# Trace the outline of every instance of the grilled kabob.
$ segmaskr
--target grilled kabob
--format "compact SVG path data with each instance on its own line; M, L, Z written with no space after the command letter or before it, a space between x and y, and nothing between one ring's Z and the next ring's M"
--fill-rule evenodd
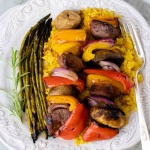
M73 139L76 137L83 131L86 126L89 115L89 110L83 104L79 103L78 99L76 98L79 92L80 90L80 92L84 90L84 82L80 79L78 77L76 73L72 71L68 70L64 68L55 68L52 72L50 76L43 78L43 80L48 88L50 88L50 90L48 94L47 99L49 105L48 110L48 112L45 117L46 122L48 131L48 135L54 137L60 137L64 139L69 140Z
M60 137L69 140L75 138L83 131L83 140L87 142L99 140L103 140L111 138L118 134L119 130L118 129L124 126L126 122L125 114L114 104L114 99L122 94L127 94L133 86L133 84L125 74L120 73L120 67L124 60L124 58L118 53L119 49L115 45L115 39L120 36L121 32L120 33L119 23L117 18L113 18L93 17L89 23L89 34L92 35L92 41L87 42L87 32L83 29L78 29L80 23L80 19L74 24L70 26L66 25L59 30L52 36L52 50L58 55L58 63L60 67L53 69L51 75L43 78L46 85L50 90L48 94L47 99L49 105L48 112L45 117L49 136L56 137ZM89 95L83 100L84 104L80 103L77 98L78 93L82 93L84 89L84 81L89 91ZM55 21L55 26L59 29L59 19L64 22L63 15L68 22L71 19L66 16L67 12L63 12ZM82 79L79 77L81 73L86 74ZM88 127L85 129L87 122L89 123ZM90 115L91 121L89 122L88 120ZM86 69L92 67L96 69ZM69 10L68 13L73 14ZM75 22L75 17L72 18Z
M110 70L92 69L85 69L84 72L88 74L86 80L86 85L89 89L89 96L88 96L84 99L84 103L89 107L90 111L90 116L92 121L89 123L89 127L84 131L83 136L84 141L88 142L93 141L101 140L105 140L113 137L119 133L119 129L125 125L126 124L126 120L124 112L115 105L114 101L115 97L119 96L121 94L127 94L132 87L133 85L132 83L127 76L119 72Z
M119 51L117 47L115 47L114 41L120 34L119 21L115 18L108 20L105 18L95 17L97 18L92 19L90 23L90 30L92 35L95 39L85 44L82 48L83 53L82 58L86 63L94 65L96 69L86 69L83 71L87 74L86 81L86 85L89 89L89 96L84 99L85 104L90 108L90 115L92 119L91 123L90 123L88 128L84 132L83 137L84 141L88 142L92 141L108 139L113 137L118 134L119 130L118 129L122 127L126 124L126 120L124 112L123 112L117 107L113 101L118 96L122 94L127 94L133 86L132 82L129 79L125 74L120 73L120 67L124 60L124 58L117 52ZM92 65L88 67L93 68Z
M86 87L89 88L89 95L84 100L84 102L89 109L90 109L90 113L91 121L86 129L83 134L83 140L87 142L110 139L115 136L119 133L119 129L126 124L126 120L125 113L116 106L114 102L115 98L123 94L127 94L133 86L132 82L129 79L125 74L120 73L120 67L124 60L124 58L118 53L119 51L117 47L115 47L115 39L120 36L121 32L120 31L118 19L114 18L108 20L105 18L96 17L90 21L89 26L92 35L95 39L85 44L82 48L83 53L81 58L88 64L93 64L88 67L93 68L92 65L96 67L93 69L84 69L84 71L87 75L86 80Z

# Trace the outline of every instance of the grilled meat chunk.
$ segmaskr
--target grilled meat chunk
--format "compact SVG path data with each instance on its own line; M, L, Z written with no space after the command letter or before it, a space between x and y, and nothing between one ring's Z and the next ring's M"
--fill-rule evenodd
M95 106L91 108L90 113L91 117L97 122L101 124L103 124L113 128L119 128L123 127L126 123L126 120L124 115L120 109L114 108L104 109L106 108L101 108L101 106Z
M93 84L91 87L89 92L91 96L97 96L104 97L109 99L113 99L114 97L114 93L113 86L111 84L107 83L101 83L97 84Z
M59 58L59 62L60 66L64 67L75 72L78 72L85 68L85 66L83 60L79 57L72 54L64 54Z
M97 64L101 61L109 61L115 64L119 67L120 67L124 60L124 58L119 54L113 51L109 50L98 50L94 52L95 54L95 59L94 57L93 62Z
M114 26L107 23L96 20L92 20L90 24L90 28L92 35L96 38L109 38L114 39L120 36L121 35L121 31L119 27L114 27Z
M69 117L70 117L71 113L65 104L64 103L64 107L63 104L51 104L48 109L50 110L48 111L52 113L50 113L46 114L45 118L48 131L48 135L51 136L64 124Z
M71 85L60 85L62 86L57 86L50 89L49 95L68 95L77 96L79 92L78 91L75 86Z

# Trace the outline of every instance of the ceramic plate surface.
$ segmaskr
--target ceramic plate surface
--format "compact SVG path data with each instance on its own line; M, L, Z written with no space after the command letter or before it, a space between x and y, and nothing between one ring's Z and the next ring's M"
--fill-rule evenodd
M3 14L0 18L0 57L8 61L12 60L11 59L11 48L13 47L19 50L22 41L25 35L30 28L36 24L38 20L51 12L53 19L59 13L63 10L67 9L78 10L82 8L91 7L101 7L110 9L115 11L115 13L122 15L122 20L128 22L132 22L138 33L143 45L146 56L146 64L142 72L144 78L144 82L140 86L140 93L142 100L147 122L150 122L150 57L150 28L142 16L132 7L128 4L121 0L68 0L30 0L23 5L19 5L9 10ZM73 141L65 141L61 139L54 139L50 138L47 140L40 136L35 144L32 142L25 118L22 125L15 117L11 116L9 111L5 107L0 106L0 138L11 150L15 149L20 150L77 150L116 150L129 149L140 141L140 137L137 112L132 112L130 116L128 125L122 128L117 136L110 140L95 142L91 144L87 144L76 147L73 143ZM7 76L11 75L10 68L4 63L0 60L0 88L4 88L11 92L12 84L8 79ZM12 106L7 96L0 90L0 103L11 108Z

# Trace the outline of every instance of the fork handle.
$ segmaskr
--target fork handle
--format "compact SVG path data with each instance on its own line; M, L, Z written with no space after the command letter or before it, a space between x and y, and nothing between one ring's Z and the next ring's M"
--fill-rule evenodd
M136 99L138 111L139 120L140 132L141 138L141 142L142 150L149 150L150 148L150 138L146 122L143 109L142 104L142 102L140 98L139 89L137 78L137 77L136 75L136 79L135 83L137 83L135 88L136 92L136 97L137 101Z
M141 138L141 142L142 150L149 150L150 148L150 140L149 133L147 127L145 123L145 121L143 121L143 117L141 120L140 117L142 115L139 115L140 128ZM141 122L142 120L142 124Z
M141 117L145 114L139 114L139 124L140 128L141 142L142 150L149 150L150 148L150 138L148 130L145 119L144 117ZM139 113L141 112L140 110Z

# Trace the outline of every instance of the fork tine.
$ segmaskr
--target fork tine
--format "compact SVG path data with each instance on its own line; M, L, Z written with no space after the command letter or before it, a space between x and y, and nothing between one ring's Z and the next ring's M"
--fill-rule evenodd
M143 60L144 58L144 52L140 39L139 40L138 35L134 28L132 22L131 24L132 30L134 34L135 38L135 42L138 43L135 45L138 45L137 51L139 56L141 56Z
M143 61L144 63L145 61L144 51L141 43L141 42L137 33L135 29L135 28L131 22L129 23L130 22L126 23L123 22L123 26L126 33L130 34L131 37L133 41L135 49L138 55Z
M138 55L139 55L138 51L137 48L138 50L137 44L135 38L135 36L133 30L134 29L130 23L123 23L123 26L126 33L129 34L130 38L131 37L134 44L135 49Z
M132 38L134 45L136 51L139 56L138 47L138 43L136 41L136 37L134 33L136 32L133 31L134 29L130 23L130 26L128 26L129 32L130 33L132 33L130 35Z
M123 27L125 32L128 33L129 33L129 31L127 25L123 23Z

